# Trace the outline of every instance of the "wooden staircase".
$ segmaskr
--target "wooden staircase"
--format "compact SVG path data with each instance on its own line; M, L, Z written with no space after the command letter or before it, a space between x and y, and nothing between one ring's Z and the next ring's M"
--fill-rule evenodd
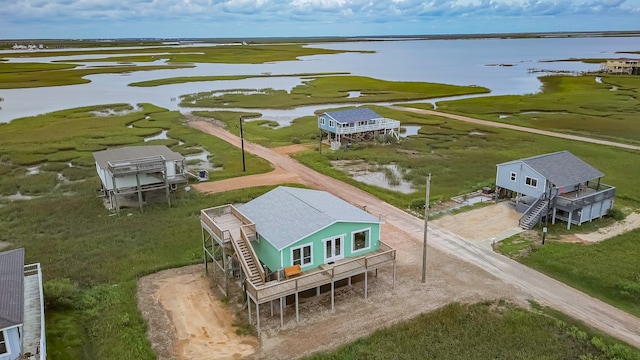
M249 236L243 227L241 229L240 233L241 235L239 239L232 237L231 242L234 249L240 262L244 272L250 282L255 285L260 285L265 283L265 275L261 265L250 243Z
M547 208L549 204L549 200L540 198L520 217L519 222L519 226L524 229L528 230L532 229L539 220Z

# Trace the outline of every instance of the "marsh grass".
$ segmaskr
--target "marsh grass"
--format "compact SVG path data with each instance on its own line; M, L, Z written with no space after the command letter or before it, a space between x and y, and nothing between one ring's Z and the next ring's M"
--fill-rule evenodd
M579 359L640 359L640 352L628 346L620 344L582 325L564 317L556 318L554 313L545 309L530 311L500 302L486 302L470 305L452 303L440 309L404 322L378 330L371 335L340 347L334 351L320 353L304 358L308 360L335 359Z
M482 118L488 120L599 138L636 144L640 144L640 76L621 76L599 74L603 83L595 82L595 75L573 76L545 76L540 78L543 84L542 91L536 94L521 96L501 96L438 102L438 110Z
M181 122L182 117L179 112L173 112L147 104L143 104L137 108L122 104L109 105L72 109L29 118L19 119L3 125L0 130L0 152L3 156L0 162L0 172L6 174L0 178L0 195L10 195L19 191L24 194L42 194L53 190L58 183L56 173L60 172L63 176L72 181L95 177L95 161L91 153L112 147L136 145L146 145L143 138L168 130L167 135L171 138L166 141L158 141L153 143L162 143L185 155L198 153L205 149L212 154L211 161L223 168L210 175L213 180L236 176L241 168L241 151L223 141L188 127ZM266 161L247 154L246 159L247 173L261 173L272 169ZM37 165L44 171L34 175L27 175L26 167ZM99 116L95 115L102 112L115 113L117 115ZM182 140L184 144L178 146L178 140Z
M289 92L283 90L265 89L260 89L262 93L256 94L227 93L217 96L210 92L200 93L184 96L180 105L187 107L204 107L227 108L239 107L248 108L269 108L286 109L306 105L332 103L353 103L391 101L401 101L459 95L485 93L490 92L486 88L474 86L462 86L420 82L387 81L359 76L323 76L321 77L311 77L302 84L295 87ZM360 91L361 96L352 98L348 96L350 91Z

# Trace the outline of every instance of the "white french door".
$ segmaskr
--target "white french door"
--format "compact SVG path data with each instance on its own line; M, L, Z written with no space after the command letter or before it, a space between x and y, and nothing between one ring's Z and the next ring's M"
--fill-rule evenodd
M343 245L344 241L343 237L337 237L333 238L325 239L324 254L325 258L324 262L327 263L335 261L344 257L343 250Z

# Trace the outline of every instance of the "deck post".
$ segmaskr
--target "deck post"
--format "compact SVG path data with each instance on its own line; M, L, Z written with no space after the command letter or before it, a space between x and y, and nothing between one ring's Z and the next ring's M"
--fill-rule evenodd
M273 300L270 300L270 316L273 317Z
M257 333L259 337L260 335L260 317L259 308L259 304L256 300L255 305L256 303L256 311L257 329Z
M296 316L296 322L299 322L299 300L298 295L299 297L299 293L297 290L295 293L295 298Z
M251 299L248 293L247 294L247 305L248 303L247 309L248 307L249 322L250 326L252 324L252 320L251 303Z
M283 316L283 299L282 296L279 300L280 312L280 319L281 327L285 326L284 325Z
M118 192L116 186L116 182L114 174L112 177L113 190L112 195L113 193L113 199L115 203L116 208L116 212L119 213L120 208L118 203L117 196Z
M364 296L365 300L367 299L368 285L368 271L365 271L364 276L365 274L365 279Z
M331 280L331 309L333 312L334 308L334 282L335 281Z
M139 207L141 212L143 212L143 204L142 191L139 177L139 173L136 173L137 191L138 195Z
M348 286L351 286L352 284L352 278L350 275L347 280L348 280Z
M552 217L552 224L555 224L556 218L556 209L557 211L556 207L553 208Z
M168 177L166 171L166 167L165 165L165 170L163 173L164 180L165 184L165 190L168 203L168 206L171 207L170 193L170 189L168 181Z
M321 291L320 290L320 286L319 286L317 287L316 288L316 296L320 296Z
M571 230L570 229L572 218L573 209L571 207L569 214L567 225L567 230Z

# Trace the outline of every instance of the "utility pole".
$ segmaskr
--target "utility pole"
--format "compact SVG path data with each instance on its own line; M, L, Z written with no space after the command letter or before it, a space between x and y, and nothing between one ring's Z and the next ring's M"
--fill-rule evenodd
M241 146L242 156L242 162L243 172L247 171L246 170L245 157L244 145L243 128L243 117L241 116L239 117L240 127Z
M426 197L425 201L424 222L424 241L423 248L422 281L420 282L425 283L426 281L426 270L427 248L427 237L428 223L429 203L430 191L431 173L429 173L426 183Z

